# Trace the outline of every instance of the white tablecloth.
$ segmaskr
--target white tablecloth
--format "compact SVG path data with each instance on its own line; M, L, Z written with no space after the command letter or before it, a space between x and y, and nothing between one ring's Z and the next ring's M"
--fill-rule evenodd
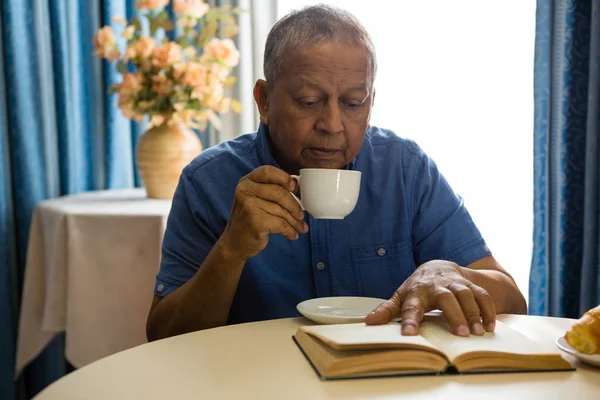
M153 294L153 287L160 260L160 250L171 201L147 199L144 189L128 189L90 192L40 202L35 209L30 230L17 350L16 375L20 374L24 367L36 357L59 332L66 332L65 356L74 367L81 367L99 359L146 342L145 325Z

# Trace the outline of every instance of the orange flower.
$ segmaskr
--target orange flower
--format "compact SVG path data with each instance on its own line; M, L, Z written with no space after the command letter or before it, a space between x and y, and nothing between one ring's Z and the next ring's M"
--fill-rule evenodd
M171 81L167 79L165 75L156 75L152 78L153 82L152 87L152 91L156 93L159 96L164 96L168 94L172 91L172 85Z
M116 39L111 27L109 26L105 26L96 33L93 39L95 50L94 54L99 57L108 59L111 62L119 58L120 54L116 44Z
M173 0L173 11L177 14L187 17L198 19L203 17L207 13L210 8L210 6L201 0Z
M225 80L229 74L230 70L222 65L217 63L212 63L210 66L210 73L212 74L213 78L218 80L221 81Z
M138 74L128 73L123 74L123 78L122 82L119 86L119 95L132 95L136 94L139 90L141 85L140 78Z
M135 9L141 9L154 10L163 7L167 6L169 2L169 0L137 0L136 4L135 5Z
M138 58L143 60L148 58L151 56L156 44L155 39L146 36L142 36L135 42L128 46L125 57L126 61L127 60Z
M212 38L206 45L204 48L205 53L213 58L218 61L224 62L226 64L231 67L235 67L239 62L240 54L236 47L234 42L230 39L226 39Z
M173 75L175 79L179 80L179 82L185 85L195 87L206 83L207 74L207 70L205 66L201 64L194 62L188 62L186 63L178 63L173 66Z
M152 64L156 67L160 69L165 69L172 64L181 61L183 58L182 47L178 44L173 42L169 42L157 47L153 49L152 56Z
M219 106L224 96L224 91L221 85L213 84L211 87L207 87L200 91L201 95L199 99L202 105L208 108L215 109Z
M135 102L133 98L129 96L119 96L118 107L126 118L131 119L137 119L138 114L135 110Z

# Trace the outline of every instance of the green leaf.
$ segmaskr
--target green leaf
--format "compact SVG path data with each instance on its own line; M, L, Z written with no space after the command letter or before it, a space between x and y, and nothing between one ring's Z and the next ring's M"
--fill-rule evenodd
M237 114L242 114L243 110L243 108L241 104L238 100L234 99L231 99L230 103L230 107L233 112Z
M247 10L240 7L235 7L232 9L232 13L235 14L239 14L246 13L247 11Z
M212 8L206 13L204 17L207 23L210 23L218 20L220 16L220 10L217 8Z
M221 31L221 35L226 38L236 36L239 32L239 27L236 25L228 25L223 27Z
M199 41L202 40L206 40L206 41L211 37L215 35L218 30L219 26L218 22L216 21L212 21L214 22L207 23L202 29L199 36L198 37Z
M182 36L177 39L177 43L183 48L190 46L190 43L187 37L183 36Z
M126 71L127 73L127 63L121 60L119 60L116 65L116 68L119 73L124 74Z
M173 29L173 24L171 20L167 19L165 20L161 20L160 25L165 31L169 31Z
M224 80L223 84L223 88L227 88L233 86L237 81L237 77L235 76L229 76Z
M110 94L113 94L117 92L119 87L119 84L117 83L110 85L107 91L109 95Z
M140 18L134 17L131 18L131 23L134 27L136 31L141 31L142 29L141 23L139 19Z
M223 15L221 19L220 19L223 24L228 25L235 25L236 23L236 18L232 15Z
M169 20L169 16L166 10L163 9L162 11L157 14L156 14L155 18L161 20Z
M153 18L149 18L149 25L150 35L153 36L155 35L160 27L157 20Z

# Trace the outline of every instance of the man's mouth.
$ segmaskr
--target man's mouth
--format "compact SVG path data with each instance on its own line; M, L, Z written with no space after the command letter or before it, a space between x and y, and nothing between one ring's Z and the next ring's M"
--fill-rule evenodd
M333 159L339 155L340 151L339 149L327 148L316 147L312 147L307 149L307 151L311 158L325 160Z

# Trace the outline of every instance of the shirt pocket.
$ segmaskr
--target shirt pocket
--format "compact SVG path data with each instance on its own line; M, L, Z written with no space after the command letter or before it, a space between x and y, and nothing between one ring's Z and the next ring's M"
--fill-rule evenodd
M388 299L400 286L416 269L412 252L412 246L410 241L405 242L382 244L357 247L351 248L351 253L353 268L358 284L358 291L360 296L381 298Z

